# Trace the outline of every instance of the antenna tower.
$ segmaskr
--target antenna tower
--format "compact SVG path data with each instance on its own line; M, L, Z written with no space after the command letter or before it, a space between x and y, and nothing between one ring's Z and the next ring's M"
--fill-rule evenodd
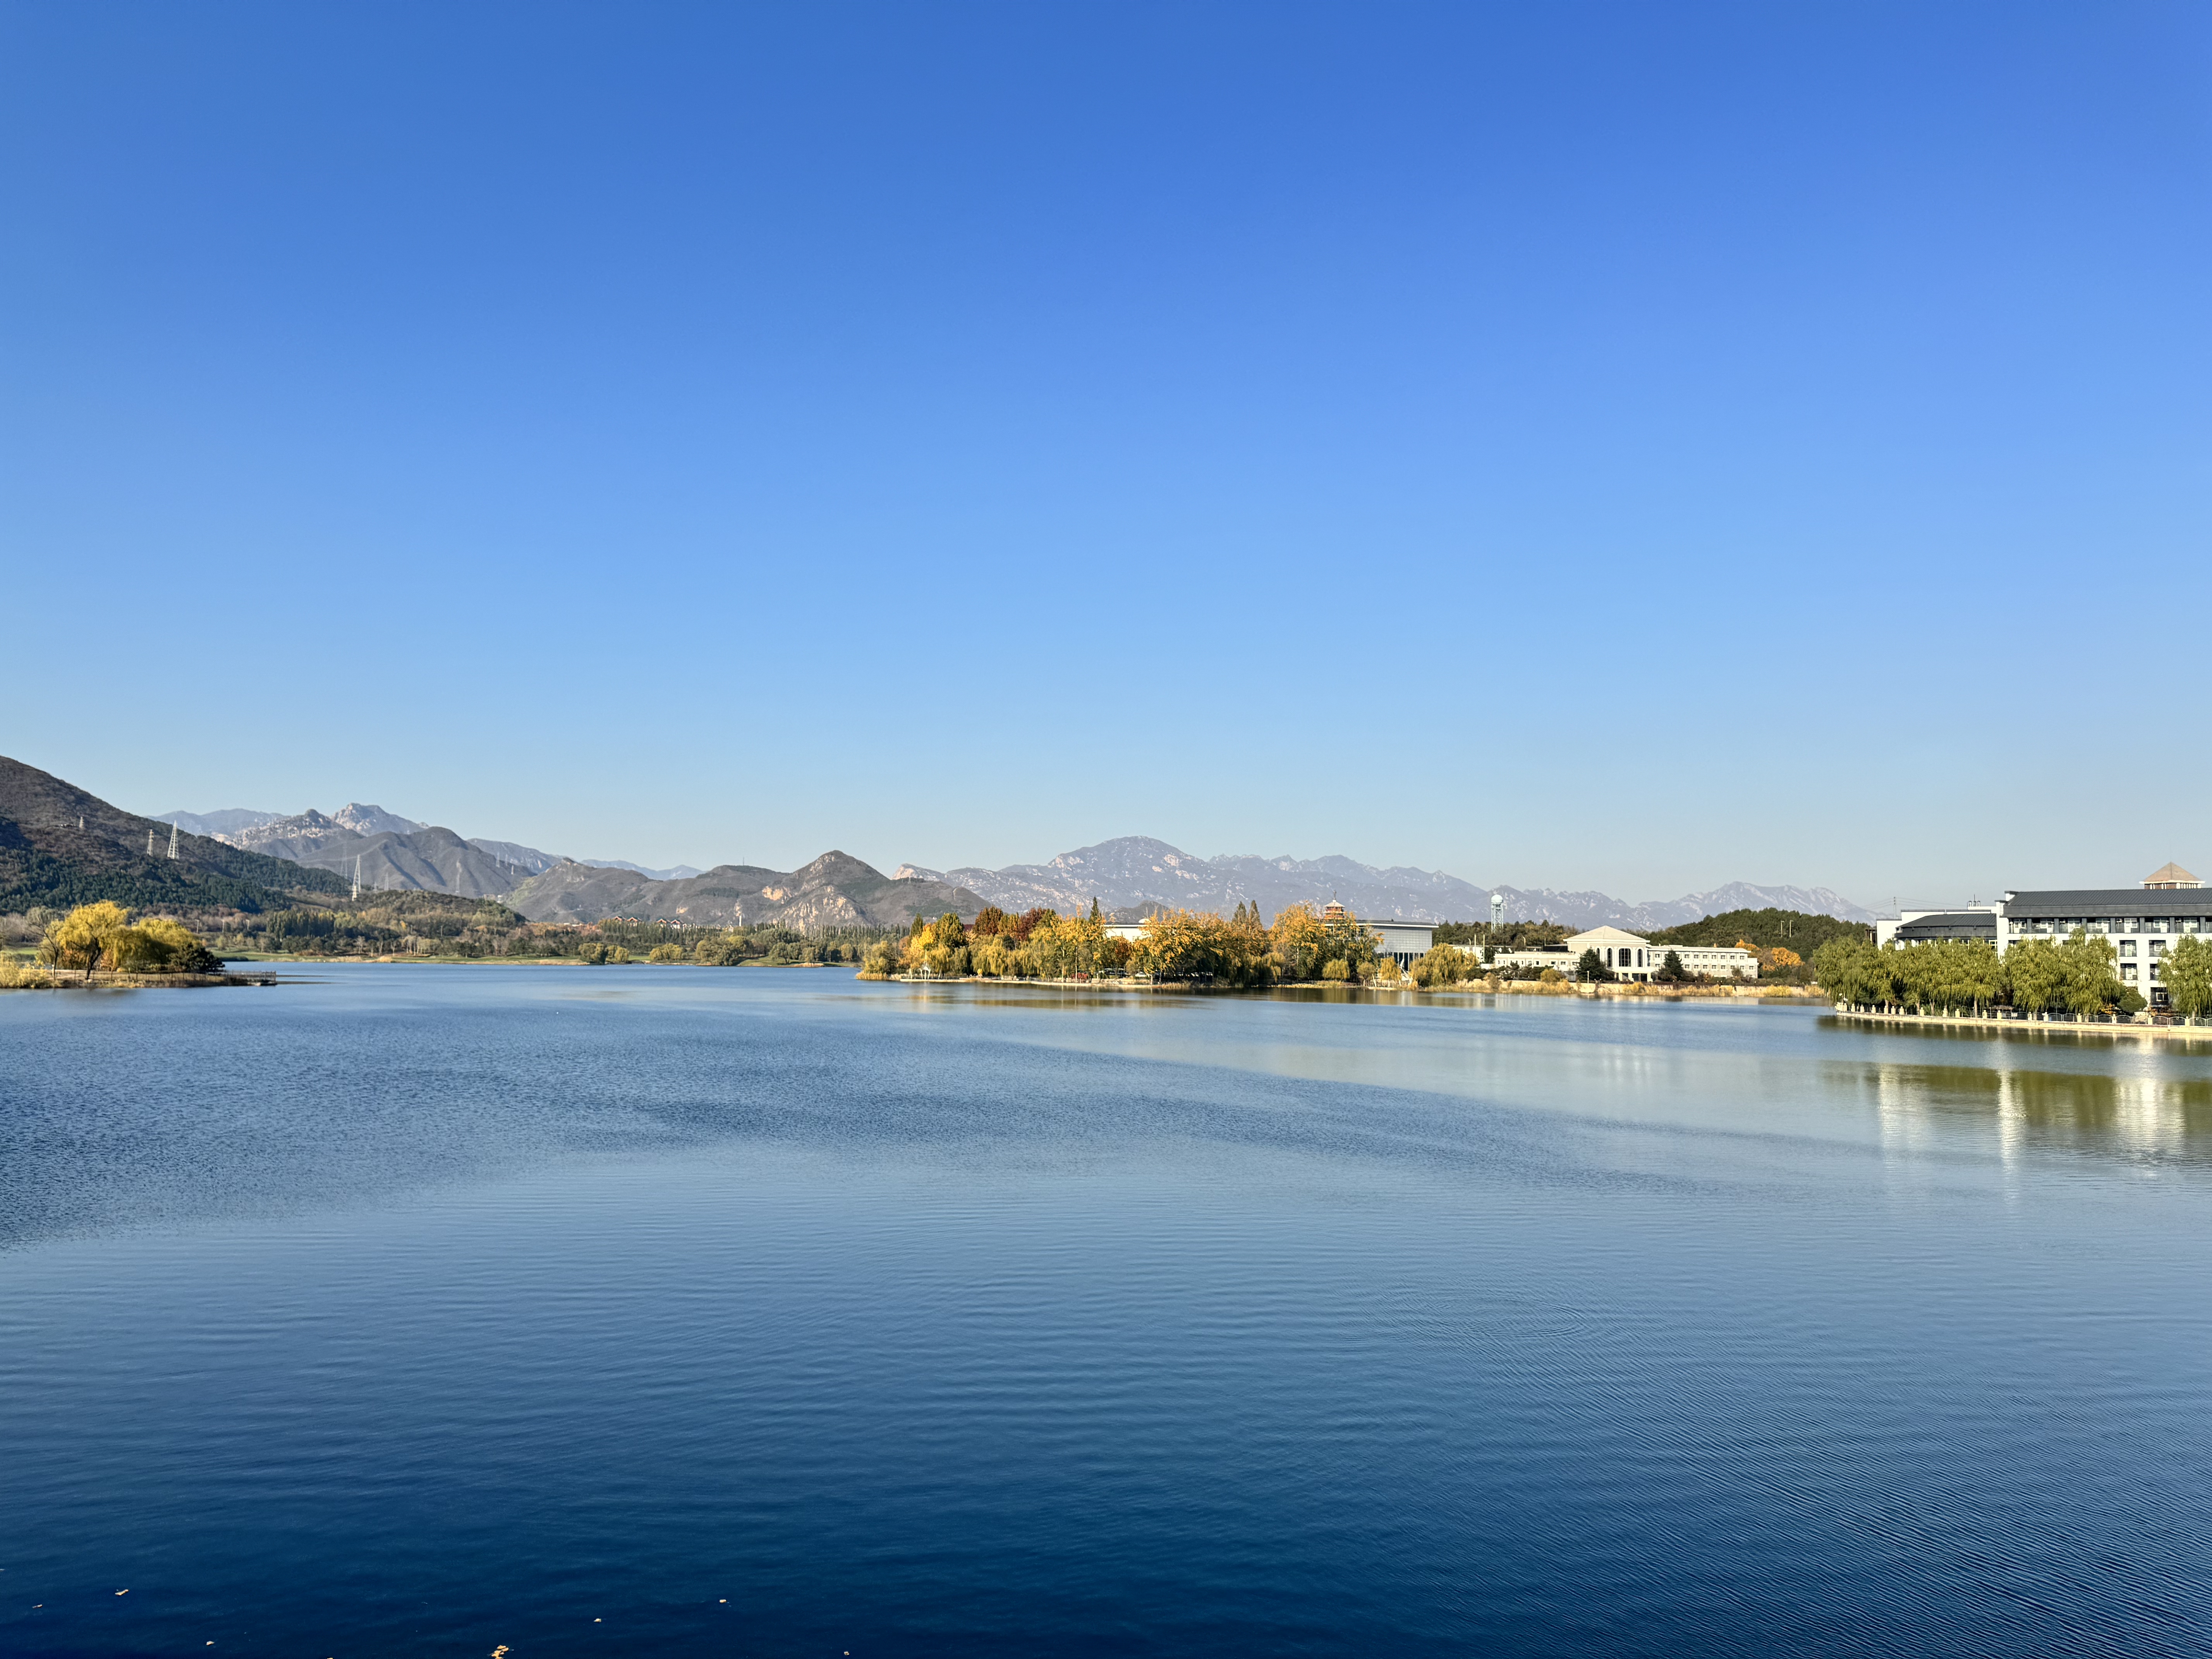
M155 833L150 825L148 831L148 837L147 855L149 859L155 856Z
M352 885L352 898L357 900L360 896L361 855L357 854Z
M176 860L179 855L179 827L173 823L167 856L171 860Z

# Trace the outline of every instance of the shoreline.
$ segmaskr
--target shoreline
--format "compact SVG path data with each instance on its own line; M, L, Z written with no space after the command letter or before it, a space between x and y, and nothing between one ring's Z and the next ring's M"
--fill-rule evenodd
M193 988L276 985L283 981L272 973L143 974L94 969L88 975L82 969L37 967L28 970L46 975L48 982L41 985L13 985L0 988L26 990Z
M1137 993L1237 994L1286 990L1329 990L1427 998L1481 995L1519 995L1598 1000L1673 1001L1827 1005L1828 998L1816 987L1735 985L1660 987L1641 982L1608 984L1543 983L1531 981L1470 980L1434 988L1410 984L1378 986L1344 981L1284 981L1263 986L1230 987L1187 981L1153 981L1131 975L1060 979L897 975L883 976L854 975L872 982L916 985L981 985Z
M1921 1029L1954 1027L1969 1030L2021 1035L2147 1038L2166 1041L2192 1041L2212 1043L2212 1025L2158 1024L2147 1022L2031 1018L1912 1012L1875 1012L1836 1006L1832 1011L1837 1018L1866 1025L1899 1025Z

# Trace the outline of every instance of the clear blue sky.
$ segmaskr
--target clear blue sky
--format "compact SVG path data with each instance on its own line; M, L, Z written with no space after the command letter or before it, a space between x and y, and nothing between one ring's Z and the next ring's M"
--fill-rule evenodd
M10 627L0 749L140 811L374 802L462 830L590 856L792 865L835 844L884 866L1028 860L1116 834L1154 833L1195 852L1327 853L1649 898L1734 879L1829 884L1865 902L2133 878L2171 856L2212 876L2206 629L2212 464L2212 14L2201 5L1295 6L4 6L0 19L0 568Z

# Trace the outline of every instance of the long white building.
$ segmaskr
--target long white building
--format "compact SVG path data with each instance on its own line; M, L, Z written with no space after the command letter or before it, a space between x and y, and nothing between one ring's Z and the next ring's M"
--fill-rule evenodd
M1492 965L1504 968L1554 968L1570 978L1577 971L1585 951L1595 951L1601 964L1623 980L1651 981L1670 952L1677 957L1685 973L1720 979L1759 977L1759 960L1754 953L1739 948L1653 944L1650 939L1607 925L1571 937L1561 947L1499 953ZM1479 952L1480 947L1461 946Z

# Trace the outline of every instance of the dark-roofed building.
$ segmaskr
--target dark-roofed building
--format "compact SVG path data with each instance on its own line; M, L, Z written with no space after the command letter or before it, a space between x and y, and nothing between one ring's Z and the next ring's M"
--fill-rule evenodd
M1892 937L1906 944L1948 939L1978 939L1995 943L1998 936L1997 916L1988 909L1972 909L1959 911L1942 911L1917 914L1911 921L1900 923L1894 930Z
M2170 862L2136 889L2007 891L1996 902L1945 910L1906 910L1877 923L1878 943L1917 944L1960 939L1988 939L2002 953L2014 945L2035 940L2062 941L2078 929L2112 943L2122 981L2142 990L2154 1006L2164 1006L2167 998L2160 980L2160 960L2180 936L2212 934L2212 896L2188 872Z

